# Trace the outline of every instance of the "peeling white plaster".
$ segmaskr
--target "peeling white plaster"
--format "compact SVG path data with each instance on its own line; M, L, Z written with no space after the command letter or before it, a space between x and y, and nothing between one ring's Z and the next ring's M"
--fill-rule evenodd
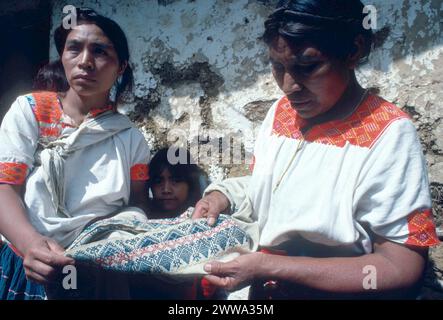
M224 169L215 164L212 164L209 166L208 175L209 178L211 182L221 181L226 178L226 173Z
M145 129L147 128L141 127L140 130L142 133L145 139L149 146L151 146L155 145L155 140L156 142L155 136L150 132Z
M258 40L263 31L263 23L271 8L258 1L239 0L233 1L205 0L189 1L185 0L173 1L166 5L160 5L157 0L111 0L101 3L94 0L77 1L71 0L70 4L95 8L99 12L112 18L122 26L128 36L135 78L134 95L136 99L121 107L124 112L132 111L137 101L148 100L148 94L152 93L161 100L149 114L150 119L159 131L153 132L143 128L146 139L153 144L165 137L157 136L173 129L183 129L191 140L202 131L198 124L203 121L200 103L201 98L210 105L212 121L209 125L214 135L220 135L224 132L245 132L246 149L252 150L255 133L260 124L252 122L245 117L244 105L256 101L269 101L278 98L281 94L271 75L265 45ZM357 76L365 86L377 87L384 98L396 103L401 107L408 105L423 114L417 120L417 126L431 126L436 146L443 146L443 137L434 122L442 115L443 88L441 76L443 72L443 39L440 21L443 5L440 0L410 1L363 0L365 4L374 5L377 10L377 32L385 28L389 28L388 38L370 56L369 63L358 70ZM194 79L172 78L164 84L158 73L153 72L166 62L171 63L174 70L186 70L195 63L206 63L211 73L210 77L217 76L224 81L209 98L202 82L202 75ZM53 29L61 23L63 2L53 0ZM433 151L427 153L427 160L438 169L443 157ZM210 167L212 177L220 177L227 173L224 169L215 164ZM434 170L430 172L431 181L443 182L443 177ZM56 57L55 49L52 44L51 57Z
M443 45L438 47L431 51L427 51L419 54L415 57L415 61L416 65L421 65L425 67L428 71L434 70L434 60L436 60L441 56L443 56Z
M408 27L410 28L412 27L417 16L417 12L419 11L420 3L420 1L418 0L414 0L410 1L410 8L407 12L407 17Z
M158 82L157 81L152 74L152 73L149 72L144 75L144 77L138 77L134 79L134 95L137 97L142 97L146 95L146 92L149 92L150 89L154 89L158 86Z

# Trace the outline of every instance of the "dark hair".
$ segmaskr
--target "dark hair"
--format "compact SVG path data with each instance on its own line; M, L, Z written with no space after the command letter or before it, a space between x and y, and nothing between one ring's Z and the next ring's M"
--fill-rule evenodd
M66 78L64 69L62 64L60 60L52 61L40 68L34 80L33 86L33 90L39 90L59 92L67 91L69 88L69 84Z
M364 46L361 61L364 61L368 57L371 50L372 42L372 30L364 28L363 23L365 16L363 12L364 7L360 0L285 0L279 2L276 9L268 18L265 22L265 31L262 38L268 46L276 36L281 36L295 43L302 43L308 41L316 46L327 55L341 60L345 59L356 50L355 43L355 39L360 35L364 38Z
M148 187L151 188L153 183L160 178L161 173L166 169L168 170L173 178L186 182L188 184L189 190L188 201L187 206L194 206L197 201L201 198L203 190L202 191L201 179L203 179L204 184L207 183L207 176L203 170L198 165L193 163L192 158L188 150L181 148L171 147L158 150L149 164L149 172L150 178L148 182ZM178 160L178 162L173 164L168 160L168 150L173 158ZM179 156L185 154L186 158L181 157Z
M123 92L132 90L133 81L133 74L132 69L129 64L129 51L127 39L124 32L116 22L108 18L98 14L94 10L87 8L76 8L77 24L95 24L103 31L113 44L119 59L120 64L127 62L128 64L122 76L121 81L118 80L115 97L115 101L117 102ZM62 24L55 30L54 37L56 48L60 56L62 56L67 37L71 30L72 29L65 29Z

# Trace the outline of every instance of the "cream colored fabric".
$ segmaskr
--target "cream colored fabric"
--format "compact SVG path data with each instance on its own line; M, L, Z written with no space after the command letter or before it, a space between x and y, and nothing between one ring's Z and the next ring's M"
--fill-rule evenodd
M56 140L44 146L39 155L42 168L43 168L43 178L45 182L58 216L68 218L72 217L65 205L65 183L64 178L66 158L75 152L84 148L91 147L100 142L111 137L116 134L133 126L125 116L110 111L95 118L91 118L82 123L78 129L72 133L63 135Z
M74 258L77 262L97 265L103 269L129 273L143 273L175 278L187 277L206 274L203 268L207 262L215 260L226 262L234 259L240 255L256 250L258 242L258 228L256 224L241 216L241 209L239 214L231 216L221 215L214 227L207 225L206 219L191 219L193 208L189 209L179 217L170 219L156 219L148 220L144 213L136 208L128 208L111 217L98 220L87 226L66 251L66 255ZM246 201L243 209L251 210Z
M205 191L218 190L227 196L234 212L246 197L252 203L248 219L258 222L260 230L260 247L283 248L292 255L350 256L373 252L371 232L392 241L420 245L421 235L424 243L430 238L432 222L426 216L431 204L425 163L416 131L411 121L394 106L377 97L372 96L355 111L355 122L353 115L337 124L335 128L318 132L325 135L322 140L304 141L293 162L294 153L300 143L299 132L293 128L294 121L287 110L286 114L282 108L287 106L284 99L277 101L270 109L261 127L254 149L255 165L251 177L229 179L210 185ZM339 143L329 142L327 134L336 134L344 130ZM429 224L429 233L411 232L414 228L419 229ZM283 181L277 189L278 181ZM413 227L415 222L420 228Z
M64 126L61 133L62 140L51 145L51 150L39 152L44 147L39 133L40 127L33 110L35 103L33 95L29 94L17 98L3 119L0 130L0 163L17 163L26 165L27 171L24 201L30 221L39 233L55 240L63 247L67 247L90 221L98 217L105 217L129 204L131 177L131 167L148 164L150 157L149 148L142 134L131 122L128 117L117 113L99 115L87 121L78 128Z

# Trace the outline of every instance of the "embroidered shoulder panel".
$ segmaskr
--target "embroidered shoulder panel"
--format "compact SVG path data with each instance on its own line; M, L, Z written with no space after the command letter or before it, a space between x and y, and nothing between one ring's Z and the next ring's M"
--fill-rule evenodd
M377 96L370 95L351 116L343 120L330 121L313 127L308 133L305 138L306 141L338 146L343 147L347 142L353 145L367 148L371 148L378 139L389 126L390 124L399 119L408 118L408 115L392 104ZM289 101L284 97L278 104L274 119L272 134L295 139L301 138L300 128L303 128L306 124L306 120L300 118L295 110L291 106Z

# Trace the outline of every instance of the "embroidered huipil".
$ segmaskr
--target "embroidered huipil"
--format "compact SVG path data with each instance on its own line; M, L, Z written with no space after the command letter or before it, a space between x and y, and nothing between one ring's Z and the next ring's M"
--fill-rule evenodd
M118 210L129 202L131 180L148 180L149 149L142 135L136 127L132 125L127 117L113 112L111 106L103 109L93 109L87 117L98 120L105 115L116 123L122 123L122 129L107 138L93 143L70 154L65 158L63 171L64 205L70 216L61 216L57 211L45 181L46 177L39 155L43 146L63 135L68 136L75 133L78 128L71 126L61 107L56 94L51 92L39 92L18 97L4 118L0 132L0 183L15 184L25 184L26 190L24 197L26 208L31 222L38 232L55 240L66 248L82 230L86 224L95 218L108 215Z
M374 95L369 95L353 114L344 119L332 121L314 126L305 134L301 148L290 162L302 138L300 130L306 126L306 121L299 117L285 97L277 101L270 109L262 125L256 141L252 176L248 178L232 179L209 187L207 191L216 190L224 192L231 201L245 190L253 205L252 218L260 223L260 246L265 247L280 247L295 255L324 256L351 256L372 252L372 240L376 235L394 242L418 246L430 246L439 243L432 218L430 197L426 166L415 128L407 115L394 105ZM280 179L280 185L274 189Z

